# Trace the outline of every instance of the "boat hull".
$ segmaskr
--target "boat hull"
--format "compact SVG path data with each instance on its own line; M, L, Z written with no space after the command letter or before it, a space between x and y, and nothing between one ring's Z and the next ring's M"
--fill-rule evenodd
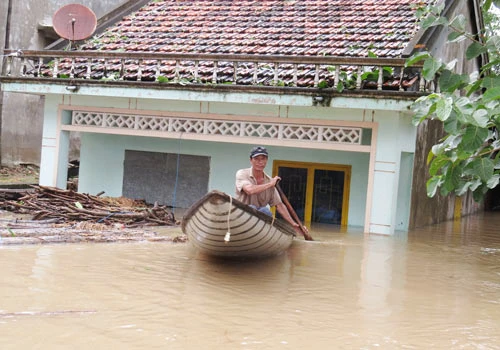
M218 191L212 191L190 207L183 217L182 224L182 230L188 237L189 242L199 250L209 255L221 257L249 258L264 257L278 254L289 248L295 235L294 229L287 223L279 219L275 219L244 204L225 193Z

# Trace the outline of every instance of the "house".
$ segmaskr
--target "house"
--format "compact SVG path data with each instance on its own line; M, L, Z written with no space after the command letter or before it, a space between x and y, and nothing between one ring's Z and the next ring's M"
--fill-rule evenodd
M3 91L44 95L45 99L40 184L65 188L70 136L78 132L81 138L79 191L129 197L186 208L211 188L234 194L234 176L237 169L249 166L249 149L256 144L266 146L270 154L268 172L282 176L282 187L299 214L308 223L327 223L362 227L365 232L384 234L465 214L478 209L469 197L427 199L425 189L427 150L441 134L439 127L430 123L417 129L412 125L410 105L416 98L435 90L434 84L422 77L420 66L405 68L405 58L418 48L425 47L444 58L458 57L463 73L475 71L482 62L466 62L464 57L466 42L447 47L445 30L438 27L426 32L419 30L415 16L415 0L263 0L153 0L126 16L101 34L85 41L76 51L28 51L8 50L1 79ZM481 16L477 1L446 1L445 14L464 13L472 26L481 26Z

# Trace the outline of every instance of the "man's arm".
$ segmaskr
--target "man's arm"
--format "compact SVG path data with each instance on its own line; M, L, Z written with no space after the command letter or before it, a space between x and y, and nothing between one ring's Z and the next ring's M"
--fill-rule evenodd
M273 188L280 179L280 177L276 176L273 179L272 177L270 182L259 185L249 183L244 185L242 188L243 191L249 195L257 194L262 192L270 188Z

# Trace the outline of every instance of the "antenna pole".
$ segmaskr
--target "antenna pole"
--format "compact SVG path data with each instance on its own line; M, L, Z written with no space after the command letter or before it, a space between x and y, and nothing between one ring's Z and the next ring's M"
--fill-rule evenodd
M72 40L70 42L70 52L73 48L73 47L75 39L75 25L76 19L74 18L73 17L71 21L72 27Z

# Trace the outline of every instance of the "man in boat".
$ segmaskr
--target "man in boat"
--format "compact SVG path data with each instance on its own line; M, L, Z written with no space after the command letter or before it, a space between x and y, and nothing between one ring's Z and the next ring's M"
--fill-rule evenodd
M279 176L271 177L264 172L268 159L268 153L266 148L259 146L255 146L250 153L250 159L251 167L238 170L236 174L236 198L245 204L255 208L260 211L272 216L270 207L274 206L284 219L288 222L300 233L301 231L299 224L293 220L287 208L283 203L279 194L275 186L281 179ZM303 229L308 232L304 225Z

